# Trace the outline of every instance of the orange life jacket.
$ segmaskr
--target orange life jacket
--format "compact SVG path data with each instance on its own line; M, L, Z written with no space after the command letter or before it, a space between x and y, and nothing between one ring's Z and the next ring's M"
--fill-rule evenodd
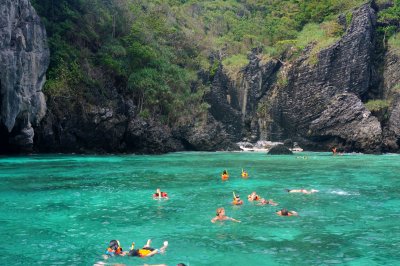
M229 176L228 174L222 174L221 178L223 179L221 180L226 180L230 177Z
M232 203L234 205L240 205L244 203L239 199L240 200L234 199Z

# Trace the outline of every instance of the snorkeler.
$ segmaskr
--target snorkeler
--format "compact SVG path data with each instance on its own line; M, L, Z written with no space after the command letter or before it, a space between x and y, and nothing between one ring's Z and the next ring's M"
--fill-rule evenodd
M251 201L258 201L262 198L259 196L258 196L256 192L252 192L249 196L248 194L248 200Z
M104 257L104 259L107 259L108 257L119 256L124 256L125 254L123 251L122 247L120 246L120 242L117 240L111 240L109 244L109 246L106 250Z
M319 190L311 189L312 190L298 189L284 189L289 193L296 193L311 194L317 192L319 192Z
M276 212L277 215L282 216L298 216L298 213L294 211L289 211L286 209L281 209L281 210Z
M248 178L248 172L246 170L242 169L241 176L243 178Z
M212 223L215 223L217 221L223 221L228 220L236 222L238 222L240 223L241 221L235 219L227 216L226 217L224 208L221 207L216 210L216 217L215 217L212 219L211 220Z
M224 180L228 180L229 179L229 175L226 169L224 170L223 171L221 175L221 178L224 182Z
M161 192L159 188L157 188L156 193L153 194L153 199L159 199L157 200L163 199L168 200L169 198L168 199L168 194L165 192Z
M279 204L275 202L271 199L269 200L267 200L263 198L262 198L257 205L269 205L276 206Z
M243 203L243 201L241 200L239 195L236 195L233 191L233 199L232 204L235 205L242 205Z
M140 249L134 249L135 243L133 242L130 250L128 254L127 253L128 256L147 257L152 256L159 253L164 253L168 245L168 241L164 241L162 248L156 249L150 247L151 239L148 239L147 243Z

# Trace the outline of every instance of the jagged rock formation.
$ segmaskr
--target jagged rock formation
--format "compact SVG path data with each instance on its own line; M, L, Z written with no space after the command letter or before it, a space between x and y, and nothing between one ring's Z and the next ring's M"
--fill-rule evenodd
M45 29L35 11L30 4L28 0L4 0L0 2L0 152L19 151L31 150L33 143L34 131L32 127L36 125L46 113L46 104L44 96L41 90L45 80L45 75L49 62L49 52Z
M240 110L238 92L233 85L228 76L224 74L222 67L220 66L217 71L213 80L212 86L210 91L207 96L207 100L211 106L210 111L211 114L216 120L221 122L224 126L227 133L232 135L236 142L240 140L242 133L242 116Z
M351 149L360 150L368 152L378 152L377 148L381 142L381 135L382 131L381 126L376 117L371 116L371 114L365 107L357 96L352 93L344 93L335 95L318 118L311 122L308 135L314 136L318 136L319 138L335 136L348 143L351 143Z
M284 129L284 135L295 140L299 136L308 139L308 147L313 140L319 146L322 139L330 145L341 145L349 149L368 152L380 150L381 129L377 119L363 119L363 114L369 116L361 100L366 94L371 85L372 75L371 62L375 46L375 27L376 23L375 12L367 3L354 12L352 23L344 36L333 45L321 51L318 55L318 61L315 65L309 64L307 54L294 62L287 74L287 85L280 89L274 106L279 110L274 112L280 114L272 119ZM304 141L297 139L301 146ZM346 108L351 108L346 113Z
M384 128L384 151L394 152L399 150L400 144L400 74L400 55L398 51L389 50L388 54L385 58L384 70L383 79L383 86L384 98L388 100L391 103L388 112L388 116L389 116L387 124Z
M254 142L259 139L261 133L259 129L265 127L265 121L256 116L260 100L264 97L269 89L276 81L276 76L281 64L278 60L273 60L263 63L259 57L260 49L254 49L249 55L250 62L241 72L241 77L237 80L231 80L225 73L221 65L213 79L211 90L207 97L207 101L211 104L210 113L217 121L221 122L228 133L233 136L235 141L239 141L244 136L248 139Z
M145 119L138 116L137 108L131 99L122 97L116 90L111 90L105 95L92 93L93 102L89 102L84 99L66 101L62 98L50 98L48 106L49 110L38 129L35 140L36 150L42 152L50 152L111 153L115 152L124 153L156 154L176 151L191 150L205 150L209 151L238 149L221 125L210 117L208 123L203 125L196 125L192 123L173 129L154 119Z
M222 123L218 122L210 115L207 122L204 126L197 127L192 124L179 128L178 132L175 133L176 138L180 139L186 148L190 150L199 151L210 151L223 150L230 151L239 150L239 147L234 143L231 135L226 132Z
M312 45L306 48L301 57L292 62L281 62L271 61L266 64L261 65L255 50L249 58L251 63L243 70L243 82L230 82L238 86L232 89L240 92L235 94L244 96L237 99L231 99L230 107L241 112L244 128L260 139L279 141L289 138L297 142L304 148L314 150L328 150L333 146L337 146L346 151L358 151L372 153L380 152L386 144L386 150L398 150L399 128L399 94L389 89L398 84L398 59L392 55L386 62L385 74L386 90L390 91L391 106L389 112L389 121L383 131L383 124L366 109L364 103L372 95L382 94L376 91L380 82L379 71L375 70L376 50L376 11L368 3L353 11L353 17L352 21L343 37L334 44L318 53L316 63L310 60ZM246 118L251 121L246 129ZM346 26L341 17L341 25ZM237 101L241 108L235 106ZM241 136L246 138L246 133Z
M383 151L397 152L400 146L400 74L400 56L394 51L389 51L382 62L377 62L376 12L368 3L353 12L351 25L347 25L343 15L338 21L347 31L340 40L318 53L315 62L310 60L312 44L304 50L302 55L294 61L278 60L262 60L259 49L254 49L249 55L249 63L233 81L226 73L221 65L211 79L206 73L202 78L205 83L211 82L211 89L206 98L211 107L207 118L200 121L193 121L171 128L155 118L142 118L132 100L112 86L103 90L94 88L90 92L90 97L71 95L69 99L55 96L48 99L48 111L39 126L38 121L43 117L46 107L41 89L49 59L44 30L28 0L5 1L0 6L0 84L1 89L0 100L1 113L0 130L1 147L30 148L33 140L33 128L35 128L35 150L41 152L119 152L160 153L185 150L238 150L234 142L263 140L282 141L289 138L308 150L329 150L333 145L344 151L378 152ZM389 101L390 105L385 115L378 115L367 110L364 104L367 100L379 98ZM384 64L383 74L376 68Z

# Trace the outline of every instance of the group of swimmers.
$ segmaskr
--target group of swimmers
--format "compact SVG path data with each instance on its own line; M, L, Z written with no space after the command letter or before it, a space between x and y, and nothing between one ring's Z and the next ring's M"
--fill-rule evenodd
M249 202L258 202L257 206L258 205L266 205L268 204L272 206L276 206L279 204L271 199L267 200L259 196L256 192L253 192L247 197ZM241 222L241 221L225 215L225 209L221 207L216 210L216 216L210 220L213 224L217 221L223 221L228 220L236 222ZM303 189L285 189L286 192L291 193L296 193L311 194L319 191L314 189L309 190ZM295 211L289 211L285 208L281 209L275 213L280 216L296 216L299 214ZM242 205L244 200L241 200L239 195L238 195L233 192L233 198L232 205ZM227 170L224 170L221 176L223 181L227 180L229 177ZM248 172L242 169L241 177L248 178Z
M266 205L268 204L272 206L276 206L279 204L271 199L269 200L264 199L266 198L261 198L256 192L252 192L248 197L248 201L253 202L258 202L257 206L258 205ZM225 221L227 220L240 223L241 221L225 215L225 210L222 206L216 210L216 216L210 220L213 224L217 221ZM297 212L293 211L288 211L288 210L284 208L276 212L276 214L280 216L297 216L298 214ZM311 190L299 189L291 190L287 189L285 190L289 193L300 193L309 194L314 193L319 191L317 190ZM233 199L232 204L235 205L241 205L243 204L243 200L241 200L239 195L238 195L233 192Z
M151 240L149 239L145 245L141 248L135 250L135 244L133 241L129 251L123 251L119 241L117 240L110 240L109 246L106 250L105 254L103 255L104 259L115 256L127 256L140 257L142 258L152 256L156 254L164 253L168 245L168 241L164 241L163 246L157 249L150 247ZM258 202L257 206L258 205L267 205L276 206L279 204L271 199L267 200L261 197L254 191L247 198L249 202ZM218 221L231 221L240 223L242 221L226 216L224 207L219 207L216 211L216 216L210 220L213 224ZM155 192L152 196L154 200L168 200L169 198L167 193L162 191L158 187ZM319 191L314 189L309 190L303 189L285 189L289 193L296 193L311 194ZM289 211L284 208L275 213L280 216L296 216L299 214L294 211ZM233 192L233 198L232 205L242 205L244 200L241 200L239 195L238 195ZM229 177L227 170L224 170L222 174L222 180L227 180ZM242 169L241 177L248 178L248 172ZM181 263L177 265L185 266Z

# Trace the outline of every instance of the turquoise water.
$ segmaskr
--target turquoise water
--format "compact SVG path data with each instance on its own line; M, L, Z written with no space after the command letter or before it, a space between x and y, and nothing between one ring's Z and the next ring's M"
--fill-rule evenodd
M400 155L347 155L334 157L327 153L301 153L306 159L296 156L268 156L262 153L176 153L158 156L139 156L135 155L109 156L38 155L23 157L0 157L0 236L3 244L0 265L92 265L101 260L110 239L118 239L126 251L133 240L137 246L144 245L148 237L153 240L152 246L159 248L165 239L170 242L166 253L149 258L124 257L112 258L107 261L107 265L122 264L129 265L160 264L175 265L180 262L193 265L398 265L400 261ZM230 206L233 190L245 199L253 190L263 197L279 202L279 206L257 206L246 201L243 206ZM227 215L239 219L242 223L224 222L210 223L218 207L224 207ZM283 207L297 211L300 217L279 217L273 212ZM285 188L319 189L319 193L309 195L284 192ZM169 201L155 201L151 196L158 186L170 196ZM230 181L221 182L220 173L225 167L230 172ZM248 170L250 178L246 180L239 177L242 166Z

